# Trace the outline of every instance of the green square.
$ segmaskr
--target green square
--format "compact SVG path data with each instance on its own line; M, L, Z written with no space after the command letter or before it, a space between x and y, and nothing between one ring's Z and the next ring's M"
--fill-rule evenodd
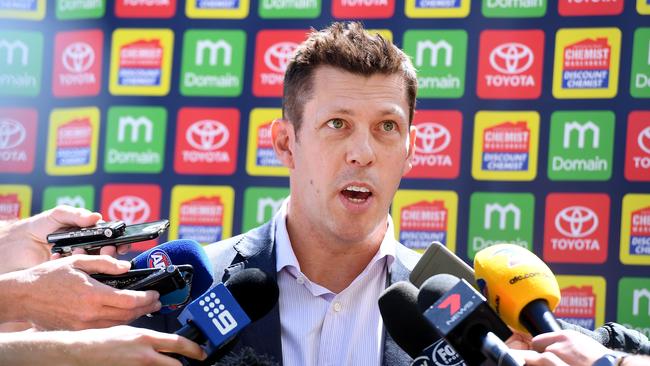
M43 54L43 37L40 32L24 31L0 31L0 95L27 96L38 96L40 91Z
M121 106L110 108L108 112L104 164L104 171L111 173L160 173L164 165L164 153L167 118L167 110L163 107L134 107Z
M612 172L615 114L610 111L560 111L552 113L550 134L548 164L548 176L550 180L559 181L573 181L577 180L596 181L604 181L610 179Z
M189 30L184 33L180 88L181 94L187 96L238 96L242 93L246 37L246 32L239 30Z
M418 82L418 98L459 98L463 96L465 88L466 61L468 36L466 31L462 30L409 30L404 33L403 49L411 58L417 70Z
M541 0L515 1L503 0L482 0L482 12L485 17L492 18L522 18L541 17L545 15L547 6L547 0Z
M473 260L476 253L482 249L500 243L510 243L519 245L532 251L534 212L534 195L530 193L498 193L476 192L471 195L470 202L470 214L467 252L469 258Z
M650 98L650 28L638 28L635 32L634 40L631 78L630 87L630 92L633 97L638 98Z
M295 0L291 1L281 0L260 0L258 10L260 18L267 19L286 18L298 18L313 19L319 17L321 13L321 0Z
M253 228L257 227L270 220L273 216L280 208L283 201L289 194L289 189L280 187L248 187L244 193L244 214L242 222L242 232L246 232Z
M75 207L85 208L92 211L95 210L94 205L94 199L95 191L93 185L80 185L76 186L50 186L45 188L43 195L43 203L42 210L44 211L63 204Z
M617 322L628 328L634 329L650 337L650 278L626 277L622 277L619 281L618 287L617 316Z
M105 0L56 0L56 15L57 19L62 20L91 19L95 19L102 18L105 13Z

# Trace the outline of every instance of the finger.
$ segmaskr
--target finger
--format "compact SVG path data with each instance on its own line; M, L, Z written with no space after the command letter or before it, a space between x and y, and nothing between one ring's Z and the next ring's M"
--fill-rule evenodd
M535 351L540 352L544 352L549 345L559 342L564 341L567 337L561 332L551 332L549 333L544 333L534 337L532 340L532 347Z
M112 257L116 257L117 251L116 247L112 245L106 245L108 246L103 246L100 250L99 254L102 255L107 255Z
M50 260L55 260L63 257L61 255L60 253L53 253L50 258Z
M547 352L542 353L538 353L534 351L524 350L515 350L515 354L519 357L525 361L525 366L569 366L555 355L551 353Z
M73 266L78 269L90 274L100 273L116 275L127 272L131 267L130 262L126 261L118 260L109 256L103 255L78 255L73 261Z
M104 322L103 326L108 327L118 325L125 325L142 316L149 313L152 313L159 310L161 306L150 306L131 309L127 309L108 306L104 306L99 310L94 311L95 320L92 322Z
M59 225L59 227L68 226L73 226L86 227L95 225L101 218L101 214L82 208L77 208L69 206L58 206L50 211L49 217L54 223Z
M77 248L72 249L72 255L82 255L89 254L82 248L77 247Z
M142 308L151 312L159 310L156 306L159 306L159 292L153 291L117 290L106 286L109 290L104 297L102 303L103 305L115 307L123 309L132 309Z
M131 245L129 244L125 244L127 245L121 245L117 246L117 252L119 255L123 255L127 254L130 250L131 249Z
M181 336L170 334L161 333L153 338L153 345L156 350L160 352L175 353L197 360L204 360L207 356L201 347L197 344Z

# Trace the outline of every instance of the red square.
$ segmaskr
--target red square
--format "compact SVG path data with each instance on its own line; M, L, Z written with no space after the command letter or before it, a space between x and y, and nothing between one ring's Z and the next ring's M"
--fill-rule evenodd
M57 33L55 40L54 66L52 80L52 91L55 96L60 97L89 96L95 96L99 94L101 83L101 77L103 42L103 31L95 29L89 30Z
M486 30L481 33L480 38L479 61L477 83L477 95L484 99L535 99L540 97L542 88L542 76L544 52L544 32L540 30Z
M176 11L176 0L117 0L115 4L115 13L117 17L124 18L170 18L174 16Z
M36 109L24 109L0 108L0 172L5 173L30 173L33 171L35 154L35 148L37 136L37 121L38 117Z
M559 14L563 16L583 16L606 15L618 15L622 13L624 5L624 0L609 0L605 1L601 0L559 0L558 7Z
M650 181L650 111L632 111L628 116L628 122L626 142L626 153L624 174L626 179L632 181Z
M238 109L230 108L180 108L178 115L178 119L175 148L174 171L180 174L195 174L216 175L233 174L236 169L238 138L240 114Z
M354 0L334 0L332 3L332 15L336 18L360 19L383 18L389 18L394 15L395 5L395 0L380 1Z
M160 185L150 184L107 184L102 188L101 207L101 212L104 220L108 221L121 220L130 225L160 220L161 190ZM144 251L156 245L157 240L151 240L142 242L131 244L131 252L139 252Z
M284 74L289 63L298 45L306 39L308 31L304 30L263 30L257 33L253 81L253 94L258 97L281 97L283 92L283 86Z
M557 263L603 263L607 260L610 198L608 194L550 193L546 199L546 206L543 257L545 261Z
M413 169L404 177L411 178L429 178L450 179L457 178L459 174L462 131L462 115L461 111L445 110L418 110L415 114L413 124L417 128L415 143L415 149L413 157Z

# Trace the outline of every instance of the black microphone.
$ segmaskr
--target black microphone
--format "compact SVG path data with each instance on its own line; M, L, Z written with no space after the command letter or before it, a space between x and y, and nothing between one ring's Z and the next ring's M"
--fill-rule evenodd
M465 364L460 356L440 337L422 314L417 303L418 290L411 282L401 281L390 285L381 295L378 302L381 315L387 331L397 344L414 359L411 365L423 366L427 365L450 366L464 366Z
M255 268L241 270L234 274L223 284L218 284L197 298L185 308L178 319L184 325L175 333L191 340L203 346L209 357L200 364L212 364L232 350L236 342L236 335L249 324L263 317L276 305L278 300L279 290L276 282L262 271ZM196 364L193 360L191 364Z
M443 338L458 352L469 366L480 365L487 360L497 365L520 366L524 363L516 360L508 352L508 347L502 342L513 334L507 326L488 305L486 299L467 282L449 274L438 274L423 283L418 296L418 304L425 317Z

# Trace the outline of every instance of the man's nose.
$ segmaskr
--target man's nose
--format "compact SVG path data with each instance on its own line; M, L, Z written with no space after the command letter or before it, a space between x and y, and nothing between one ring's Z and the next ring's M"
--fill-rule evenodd
M365 166L370 165L374 162L376 157L375 153L375 149L373 146L372 135L367 131L356 131L351 137L348 144L348 148L346 159L349 164L360 166Z

